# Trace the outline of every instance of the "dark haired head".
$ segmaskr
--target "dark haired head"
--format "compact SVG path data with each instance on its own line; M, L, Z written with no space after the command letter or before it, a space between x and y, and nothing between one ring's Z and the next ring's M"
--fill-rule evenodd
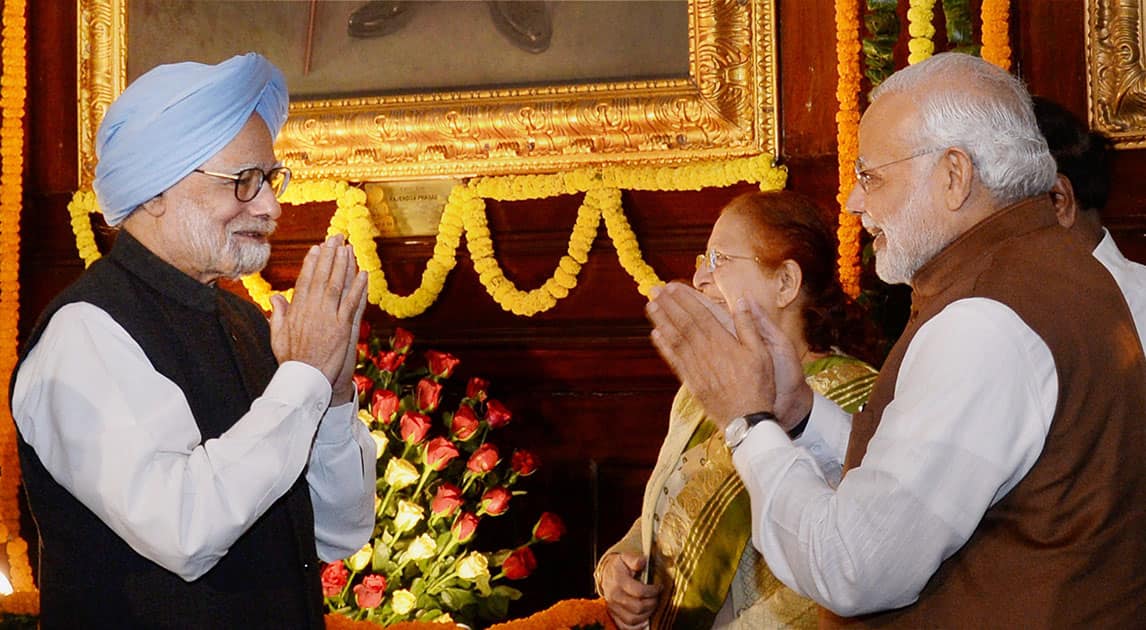
M1069 180L1080 210L1100 210L1106 206L1109 190L1109 173L1108 168L1110 143L1103 135L1089 131L1088 126L1072 113L1057 103L1044 97L1034 96L1032 100L1038 125L1046 139L1051 153L1056 162L1057 170Z
M791 191L745 193L735 198L726 205L723 212L734 212L750 219L755 228L755 250L762 264L774 267L786 260L793 260L800 268L802 276L801 292L805 298L803 309L804 332L807 343L813 352L828 352L834 348L870 362L877 357L874 327L864 311L844 292L837 276L837 238L824 219L824 213L816 203L807 197Z

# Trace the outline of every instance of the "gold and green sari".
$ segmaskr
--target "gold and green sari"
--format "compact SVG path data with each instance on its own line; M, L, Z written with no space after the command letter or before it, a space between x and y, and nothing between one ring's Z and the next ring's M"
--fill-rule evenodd
M816 628L817 621L816 604L785 587L771 574L763 559L749 543L751 520L749 499L721 435L712 423L705 421L702 407L683 387L674 400L668 433L646 488L641 517L622 541L605 553L635 552L649 556L655 583L665 586L651 620L651 628L712 628L716 622L722 628ZM866 401L877 372L864 362L842 355L831 355L804 365L805 376L811 388L853 414Z

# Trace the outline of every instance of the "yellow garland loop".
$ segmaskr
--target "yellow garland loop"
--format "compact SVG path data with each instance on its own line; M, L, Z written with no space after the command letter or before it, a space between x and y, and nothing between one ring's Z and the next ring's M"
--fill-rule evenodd
M787 168L773 165L771 154L748 158L706 162L674 167L635 167L613 166L580 169L560 174L481 177L453 187L443 211L433 253L422 275L420 286L407 297L390 293L373 240L380 236L362 190L342 181L293 182L281 201L290 204L336 201L327 234L343 234L354 247L359 267L367 272L369 280L369 301L395 317L408 318L421 314L436 301L451 270L456 266L456 253L464 232L474 268L489 295L505 310L525 317L551 309L574 288L603 218L623 269L634 279L642 296L662 282L641 256L639 244L623 212L620 190L699 190L706 187L722 187L745 181L758 183L761 190L781 190L786 183ZM550 279L531 291L521 291L505 275L495 257L485 211L485 198L506 201L533 199L576 193L585 193L566 251ZM78 248L86 263L98 258L87 214L96 210L93 194L80 190L69 205ZM268 310L273 289L259 273L241 279L254 301Z
M908 63L913 65L930 57L934 51L934 44L932 39L935 33L935 28L933 22L935 0L910 0L909 8L907 14L909 25L909 33L911 37L908 43L909 52Z
M859 7L858 0L836 0L835 9L837 49L838 84L836 93L839 109L836 117L837 129L839 190L837 197L840 208L838 232L838 264L840 281L845 292L854 298L860 294L860 219L846 210L846 202L855 183L854 164L858 156L858 126L860 118L858 102L861 76L860 67Z
M26 67L26 28L24 0L3 0L2 60L0 70L0 109L0 219L0 314L0 374L9 379L17 360L17 324L19 313L19 282L20 218L23 190L24 120L27 82ZM0 612L35 614L39 612L39 600L28 557L28 545L19 534L20 518L18 495L20 472L17 456L15 424L9 414L8 383L5 379L0 401L5 418L0 421L0 544L4 544L9 566L9 577L15 593L0 599Z
M1005 70L1010 70L1011 60L1011 49L1009 43L1009 14L1010 4L1009 0L983 0L981 9L982 29L982 42L981 55L983 59L992 63Z

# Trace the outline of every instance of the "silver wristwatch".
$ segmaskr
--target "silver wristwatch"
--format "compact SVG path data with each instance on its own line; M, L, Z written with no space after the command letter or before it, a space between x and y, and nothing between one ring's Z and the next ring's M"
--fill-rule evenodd
M724 437L726 445L730 450L734 450L746 437L751 429L758 424L765 421L772 421L778 423L778 418L771 412L763 411L748 414L734 418L726 427L724 433Z

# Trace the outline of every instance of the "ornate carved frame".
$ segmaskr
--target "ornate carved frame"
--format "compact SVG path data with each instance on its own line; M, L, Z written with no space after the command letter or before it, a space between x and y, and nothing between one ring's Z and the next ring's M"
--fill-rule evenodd
M600 163L678 164L692 160L745 156L777 151L779 142L774 0L689 0L689 78L502 89L498 88L293 102L289 119L276 145L278 155L301 177L372 181L425 177L547 172ZM109 104L125 88L127 60L126 29L127 0L77 0L79 155L82 187L90 185L95 163L94 140L96 128Z
M1146 148L1146 22L1146 0L1087 0L1086 23L1087 62L1090 124L1095 129L1109 136L1118 148Z

